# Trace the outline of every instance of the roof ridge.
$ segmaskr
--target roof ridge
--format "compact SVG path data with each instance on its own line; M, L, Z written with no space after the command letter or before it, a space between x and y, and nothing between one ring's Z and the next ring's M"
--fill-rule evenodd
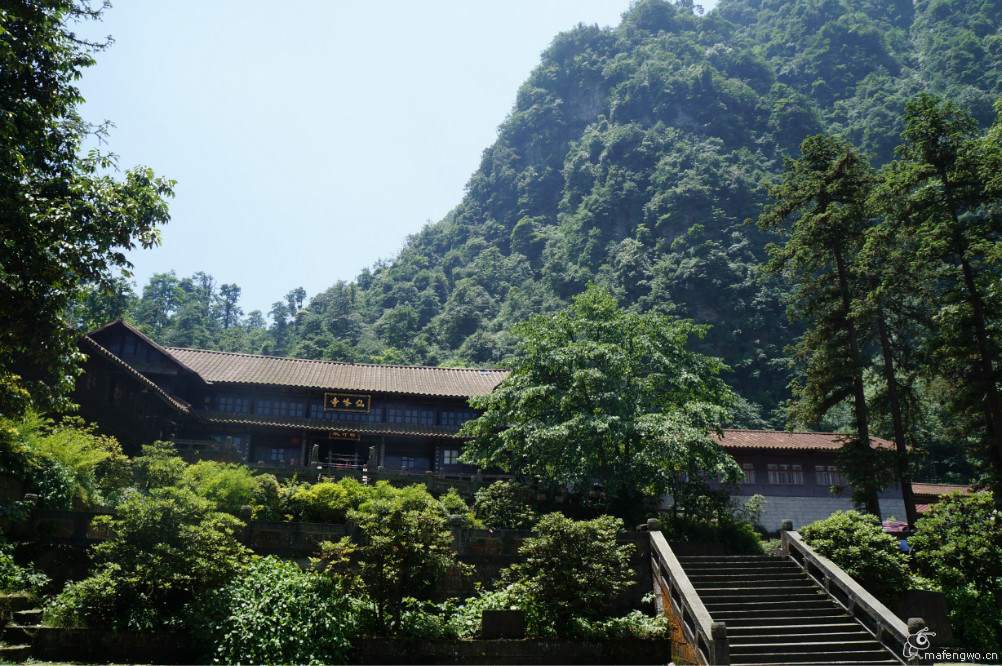
M354 363L342 361L336 361L321 359L306 359L300 358L226 351L169 346L164 348L169 351L195 352L263 359L273 359L283 361L314 363L319 363L351 367L393 368L412 369L449 370L464 372L509 372L505 368L479 368L436 366L407 365L397 364Z

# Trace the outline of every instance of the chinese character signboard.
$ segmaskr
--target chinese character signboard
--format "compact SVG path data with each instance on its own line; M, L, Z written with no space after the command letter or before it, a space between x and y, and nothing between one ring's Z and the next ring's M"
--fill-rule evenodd
M360 434L356 432L344 431L336 430L338 431L329 431L328 435L331 440L339 440L360 441Z
M324 393L324 411L331 411L369 413L371 404L371 395L347 393Z

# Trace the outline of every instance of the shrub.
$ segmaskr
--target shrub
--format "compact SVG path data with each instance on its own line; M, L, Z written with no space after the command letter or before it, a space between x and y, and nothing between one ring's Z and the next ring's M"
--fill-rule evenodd
M713 520L699 519L687 516L665 517L662 521L662 528L665 538L671 541L691 543L716 543L721 545L727 555L760 554L764 552L761 540L751 524L724 513L721 518Z
M253 474L246 466L230 463L222 463L214 461L201 461L185 468L183 472L183 480L189 484L196 493L212 502L218 510L234 515L238 515L242 505L252 505L254 494L260 485Z
M261 520L277 521L286 518L289 510L289 499L291 494L288 487L280 484L274 474L262 474L254 477L255 485L251 498L254 520Z
M173 443L164 441L157 441L152 444L142 446L141 451L142 455L134 459L133 463L138 487L148 492L161 488L172 487L180 485L184 477L184 472L188 465L177 453Z
M201 624L200 637L215 663L304 664L347 663L357 623L353 605L338 579L302 570L294 563L268 557L257 559L224 587L209 593L205 621Z
M0 593L22 593L37 594L50 583L48 576L29 567L24 567L15 563L10 546L4 543L0 543Z
M520 549L523 560L510 566L501 573L501 584L519 583L524 586L529 605L535 607L534 615L540 619L535 631L541 634L567 635L571 632L572 618L596 619L606 616L615 595L633 583L633 573L629 565L631 545L618 546L615 540L622 529L622 522L607 515L589 521L574 521L558 513L552 513L542 518L535 527L536 536L526 539Z
M491 527L506 529L530 529L538 517L532 505L533 499L531 490L514 481L499 481L479 490L475 493L474 512L476 518Z
M325 481L311 485L299 487L291 497L290 505L295 514L302 520L310 522L343 523L347 521L348 512L356 508L375 495L375 489L361 484L353 478L347 477L335 482Z
M874 516L851 511L844 512L838 511L827 518L803 527L800 532L804 540L820 554L830 559L881 601L887 602L897 592L909 588L910 578L906 555L900 551L898 539L884 531L879 520Z
M362 578L365 588L375 605L376 630L394 633L400 629L403 598L408 597L424 598L433 588L436 579L449 570L460 566L455 561L450 531L446 527L446 519L439 503L433 500L425 502L417 491L390 493L386 488L380 489L390 496L371 499L349 513L349 520L361 527L365 534L365 543L360 549Z
M986 492L965 496L957 492L943 497L918 520L916 534L909 540L917 572L947 594L952 625L959 641L971 650L994 651L1002 642L1002 613L994 596L1002 587L1002 517L995 509L991 493Z
M98 434L95 427L76 417L66 417L58 424L33 412L28 412L19 420L4 419L0 431L1 447L0 470L24 481L31 491L39 495L41 507L59 509L83 509L102 506L114 501L116 493L131 482L131 468L118 443L114 438Z
M155 488L148 497L136 494L120 506L117 520L97 520L106 524L117 537L92 547L91 554L97 568L90 578L67 587L50 607L47 615L54 623L68 625L105 626L142 630L182 624L189 604L206 591L224 584L246 558L248 551L236 541L235 534L242 525L235 517L213 511L211 503L185 488Z

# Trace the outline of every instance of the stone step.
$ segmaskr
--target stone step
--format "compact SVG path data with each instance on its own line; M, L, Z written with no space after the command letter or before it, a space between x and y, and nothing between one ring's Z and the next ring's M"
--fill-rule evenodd
M22 663L27 661L31 656L31 645L23 644L17 645L8 645L0 646L0 660L4 663Z
M757 599L749 598L727 599L703 599L704 605L712 616L715 608L722 611L733 610L744 610L750 612L763 611L784 610L788 612L807 614L815 614L819 612L843 612L827 598L815 598L808 600L780 597L773 599Z
M827 653L846 651L858 651L879 650L884 649L882 645L870 637L868 640L824 640L755 642L730 642L730 652L732 656L752 654L769 653L797 652L806 654Z
M812 609L809 615L803 612L798 613L797 608L786 607L764 608L730 609L708 610L713 620L726 622L729 626L732 620L757 619L760 625L763 619L768 618L771 623L774 618L786 618L792 621L814 619L832 619L841 620L848 617L845 613L835 608L827 609Z
M720 566L716 565L696 566L682 566L687 576L694 576L720 574L735 575L746 575L753 576L774 573L784 574L789 573L802 573L802 569L794 564L790 563L783 566L773 566L773 565L758 567L746 566Z
M728 632L733 628L738 628L764 626L774 627L837 624L845 622L851 622L857 626L846 613L834 610L830 613L810 615L796 614L775 614L767 615L744 611L725 611L713 616L713 620L726 621Z
M695 588L701 598L753 597L771 599L779 597L786 598L809 599L826 598L816 586L805 585L778 587L713 587Z
M742 666L756 664L782 664L786 666L800 665L837 664L901 664L896 660L892 659L887 651L883 649L875 650L848 650L835 648L832 652L824 654L808 653L797 651L779 651L768 653L762 653L735 655L732 651L730 662L731 666Z
M727 629L727 635L732 638L747 636L781 636L807 634L840 633L856 631L869 635L861 629L858 623L847 620L843 622L830 622L778 624L773 623L767 624L754 624L739 626L728 624Z
M43 611L36 608L16 611L13 615L11 622L17 626L32 626L40 624L42 619Z
M728 628L728 638L731 645L753 645L776 644L784 643L797 645L826 642L842 642L847 644L861 642L876 643L871 635L857 627L842 631L813 632L809 630L800 630L804 633L785 633L777 634L766 631L755 634L736 634Z
M686 574L692 584L712 583L717 581L756 583L766 581L791 582L803 581L813 583L815 582L799 571L766 571L754 573L747 573L719 572L715 575L705 574Z

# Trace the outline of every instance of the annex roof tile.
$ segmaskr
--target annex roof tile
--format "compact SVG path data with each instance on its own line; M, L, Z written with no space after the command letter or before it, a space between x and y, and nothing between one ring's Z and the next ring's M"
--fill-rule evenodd
M847 435L836 433L797 432L777 431L738 430L727 429L723 431L723 437L717 437L717 441L727 450L767 449L772 450L833 451L841 448ZM894 449L894 444L886 439L871 437L870 441L879 448Z

